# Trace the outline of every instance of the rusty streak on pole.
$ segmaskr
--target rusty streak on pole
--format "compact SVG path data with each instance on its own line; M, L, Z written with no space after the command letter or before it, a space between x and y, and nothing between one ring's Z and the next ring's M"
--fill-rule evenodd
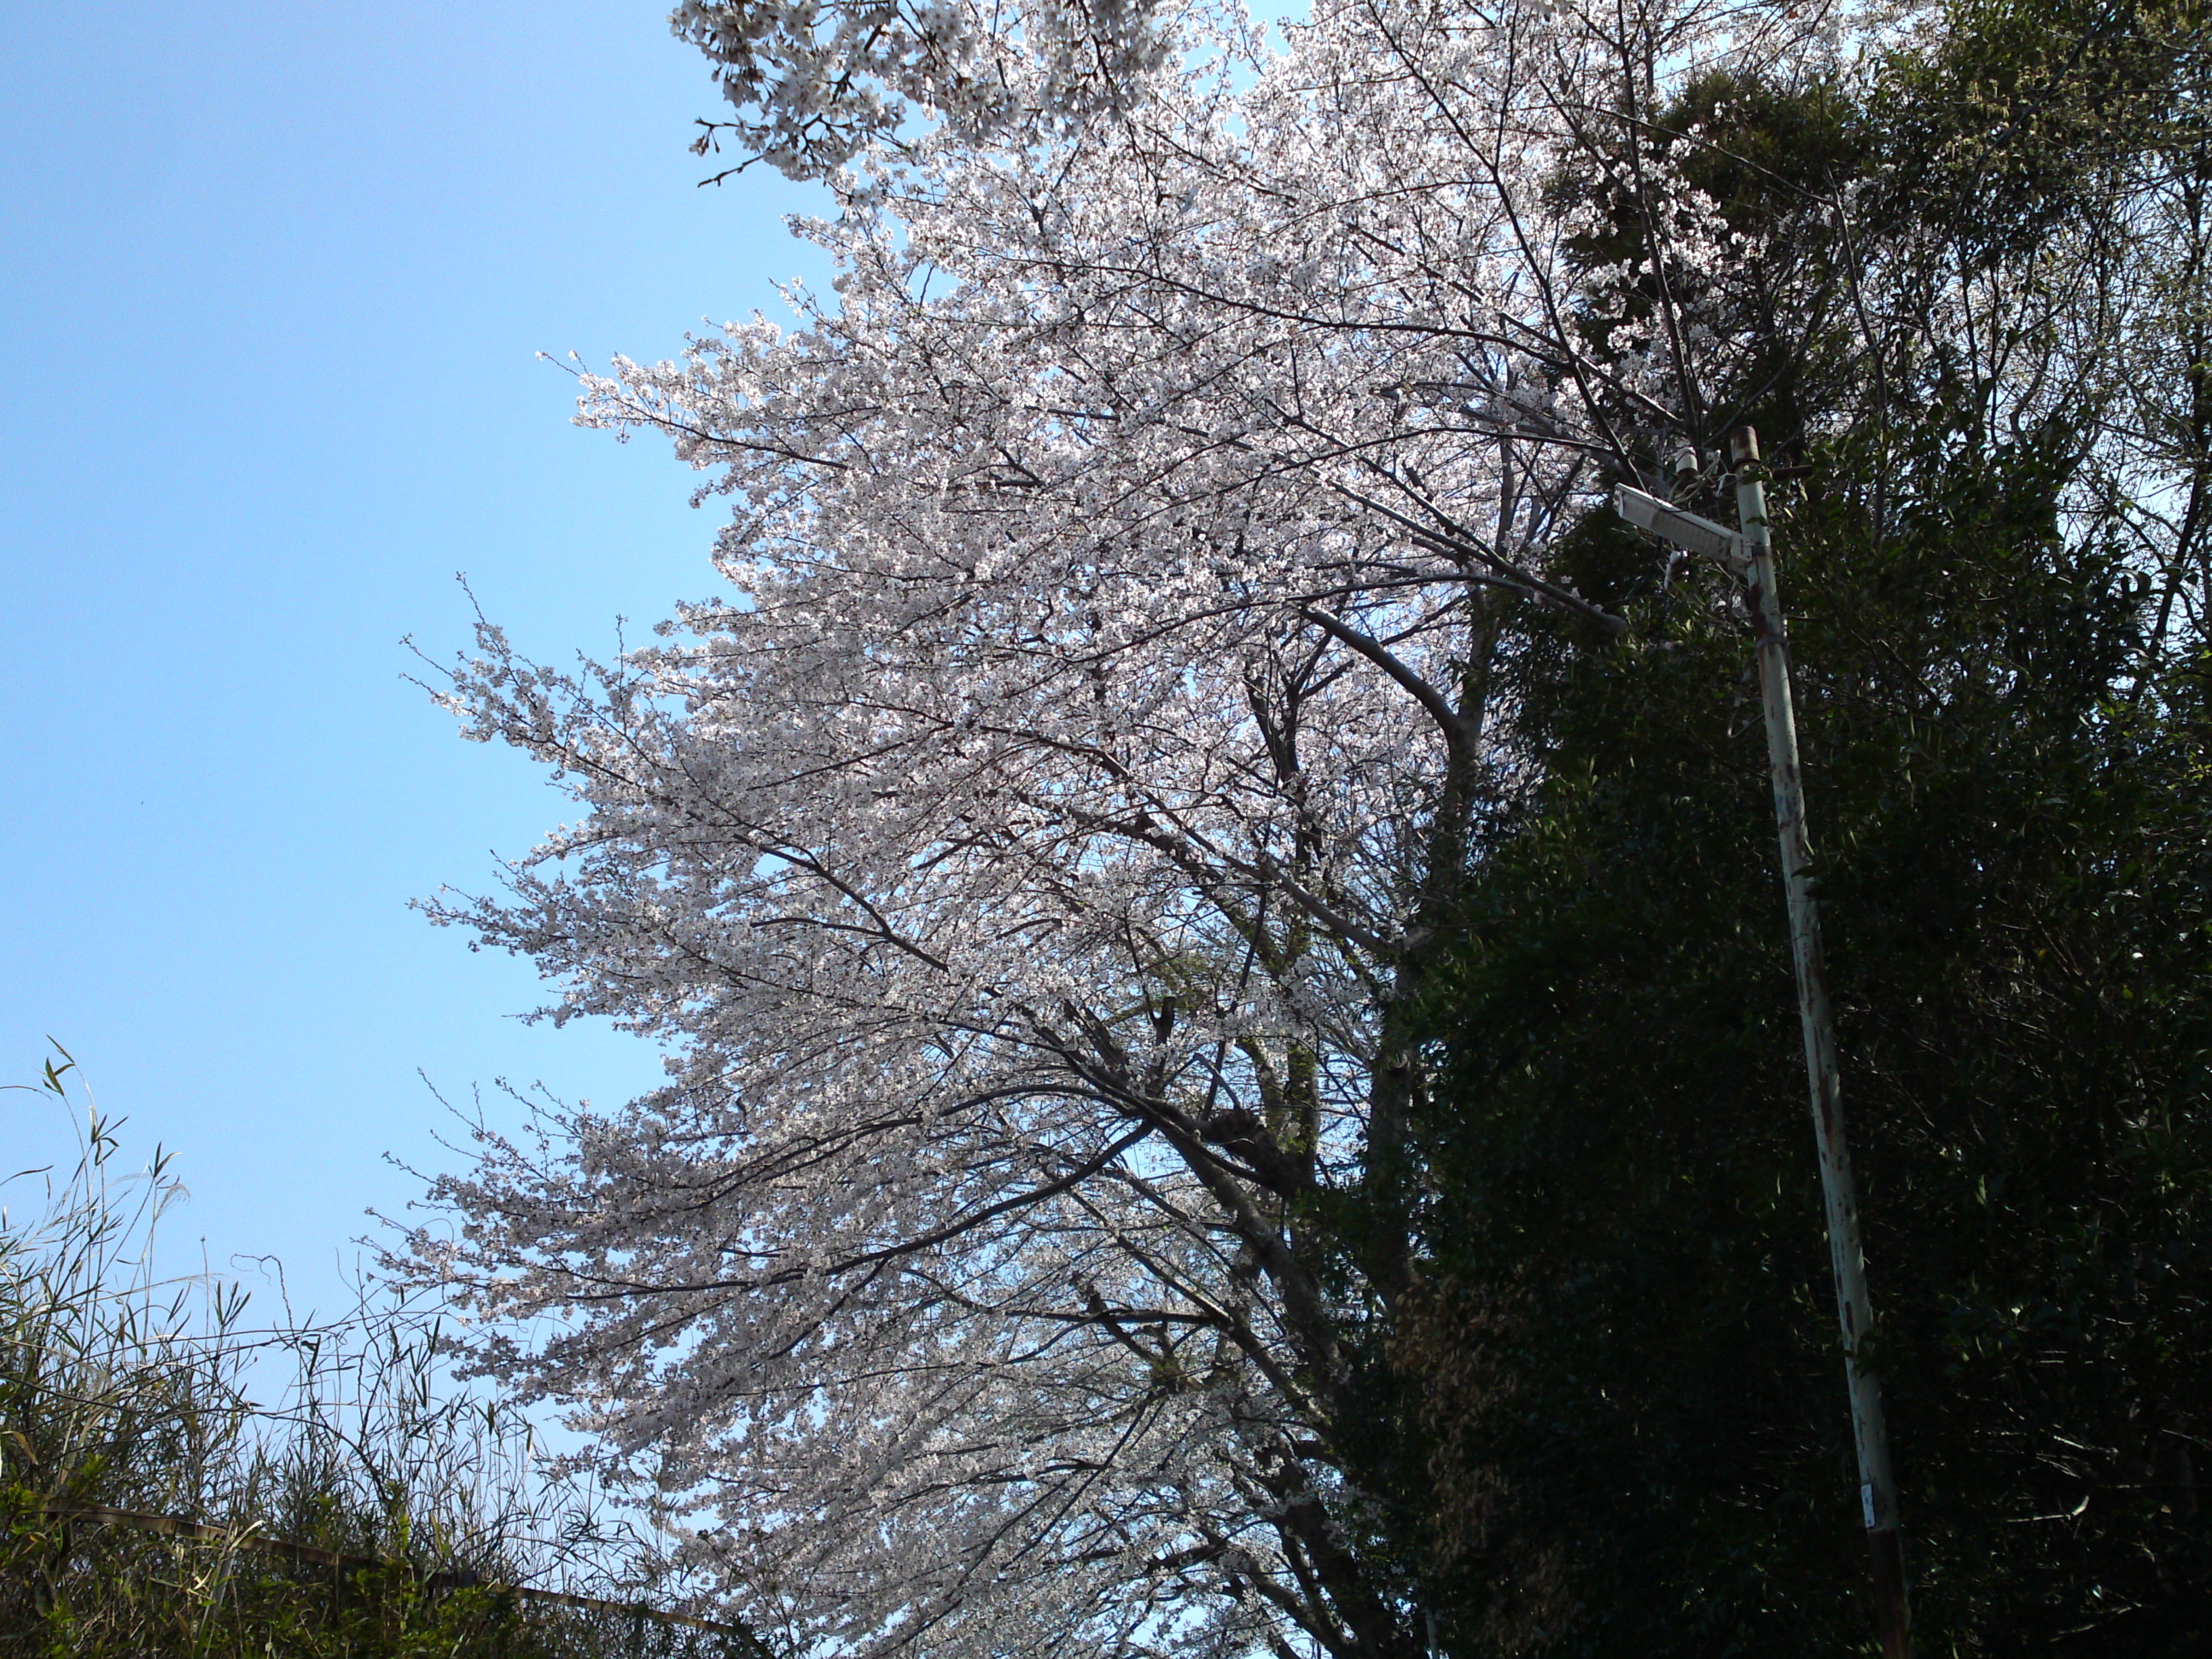
M1893 1474L1879 1381L1863 1350L1872 1316L1860 1236L1858 1205L1841 1106L1837 1042L1813 886L1789 657L1771 543L1760 454L1755 431L1744 426L1730 439L1747 594L1753 615L1797 991L1848 1382L1875 1615L1885 1659L1910 1659L1910 1619Z

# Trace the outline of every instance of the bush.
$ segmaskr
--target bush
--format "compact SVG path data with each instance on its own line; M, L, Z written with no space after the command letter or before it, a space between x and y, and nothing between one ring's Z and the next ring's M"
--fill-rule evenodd
M10 1184L45 1181L33 1219L0 1213L0 1657L264 1654L517 1659L766 1652L748 1633L647 1611L643 1593L680 1591L659 1571L648 1531L583 1483L548 1468L526 1419L501 1402L442 1386L434 1313L385 1303L336 1324L249 1327L244 1291L209 1273L164 1279L155 1267L160 1219L181 1192L166 1154L125 1175L114 1126L70 1086L67 1054L47 1064L38 1091L77 1113L81 1156L66 1179L38 1170ZM257 1405L248 1389L275 1378L274 1406Z

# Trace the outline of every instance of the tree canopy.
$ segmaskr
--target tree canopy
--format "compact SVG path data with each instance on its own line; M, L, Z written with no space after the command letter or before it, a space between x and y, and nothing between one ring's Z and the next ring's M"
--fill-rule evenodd
M750 1624L799 1650L939 1655L1856 1651L1855 1513L1740 599L1611 517L1619 481L1717 514L1725 434L1747 420L1768 434L1876 1297L1926 1639L1960 1648L2183 1639L2201 1625L2202 977L2205 403L2202 20L2191 9L1505 5L1476 10L1354 0L1267 39L1236 5L1027 13L685 7L675 23L716 60L757 153L832 180L838 211L810 227L842 273L789 333L757 319L585 382L586 423L665 434L732 511L714 551L726 593L683 609L654 646L568 675L522 660L492 626L442 693L477 734L538 756L582 809L490 896L433 910L539 963L568 1012L605 1013L672 1046L669 1086L614 1111L560 1111L438 1187L458 1225L414 1238L412 1263L494 1319L477 1363L577 1408L614 1474L654 1483Z

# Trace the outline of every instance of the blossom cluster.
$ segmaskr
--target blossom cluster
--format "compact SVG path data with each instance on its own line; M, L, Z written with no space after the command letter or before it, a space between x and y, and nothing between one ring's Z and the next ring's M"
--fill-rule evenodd
M744 141L790 166L836 166L842 211L810 227L842 275L789 332L754 319L584 382L586 424L664 434L732 511L714 555L726 586L618 662L564 675L525 662L490 626L447 694L471 730L547 763L582 807L489 898L440 900L437 915L534 960L561 990L554 1015L604 1014L670 1047L668 1086L615 1111L562 1114L538 1141L485 1135L478 1167L440 1183L458 1230L416 1240L420 1266L496 1322L479 1363L578 1410L611 1460L688 1516L688 1554L793 1652L1098 1655L1409 1650L1404 1609L1346 1542L1363 1498L1340 1434L1346 1340L1401 1285L1408 1236L1345 1277L1307 1236L1316 1197L1358 1190L1418 1077L1400 1018L1473 824L1510 796L1525 761L1498 739L1493 666L1530 611L1621 625L1556 567L1559 539L1612 477L1648 468L1748 348L1724 298L1741 246L1622 109L1720 64L1760 61L1819 33L1751 6L1323 3L1275 50L1237 9L787 8L691 1L677 15L757 114ZM1576 176L1641 192L1645 250L1600 266L1586 250L1607 208ZM1658 276L1682 297L1664 326L1598 327Z

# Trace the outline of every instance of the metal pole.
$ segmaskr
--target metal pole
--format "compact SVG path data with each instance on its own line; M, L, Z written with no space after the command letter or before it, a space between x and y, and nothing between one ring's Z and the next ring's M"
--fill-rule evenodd
M1856 1191L1840 1101L1838 1050L1812 880L1789 658L1776 579L1757 434L1745 426L1729 440L1750 605L1753 613L1802 1028L1844 1354L1875 1615L1885 1659L1910 1659L1910 1617L1893 1479L1878 1377L1868 1364L1863 1344L1871 1322Z

